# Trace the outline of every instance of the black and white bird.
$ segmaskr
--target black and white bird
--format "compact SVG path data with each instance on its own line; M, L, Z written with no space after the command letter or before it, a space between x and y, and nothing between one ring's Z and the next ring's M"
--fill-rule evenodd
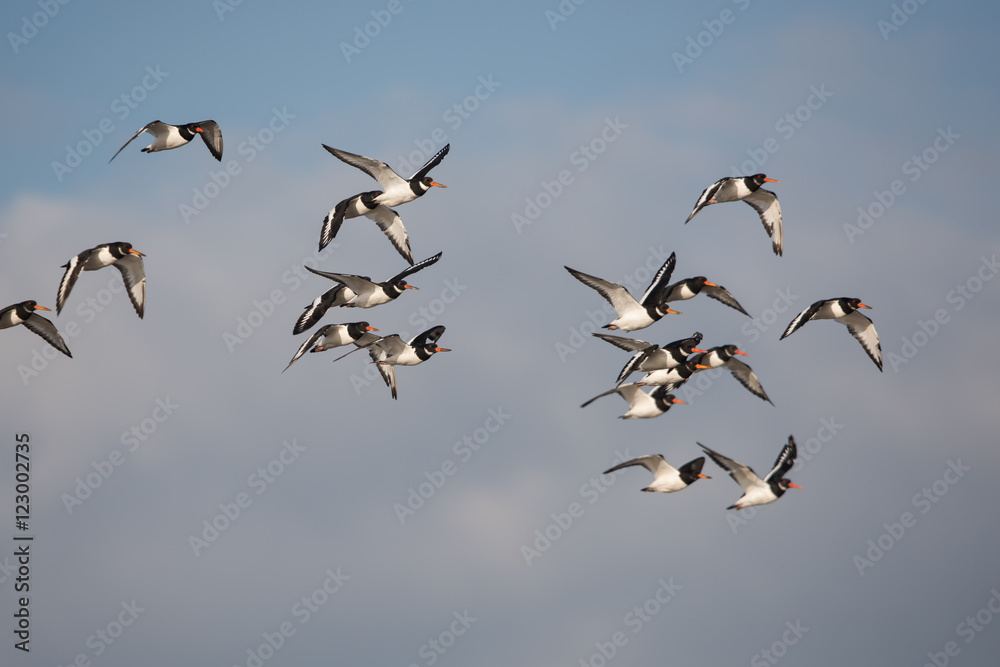
M331 307L339 306L369 308L386 303L397 298L407 289L420 289L407 283L404 278L437 262L443 253L439 253L410 267L381 283L376 283L366 276L324 272L306 266L307 270L340 283L323 294L306 307L293 328L293 333L298 334L308 329L318 322Z
M789 336L804 325L807 321L822 319L833 319L846 326L852 335L862 346L881 372L883 368L882 361L882 355L879 338L873 323L868 317L857 311L861 308L871 309L857 298L837 298L817 301L794 318L783 333L779 340Z
M380 191L370 191L353 196L338 203L324 219L318 249L323 250L333 239L339 231L345 219L365 216L374 221L383 232L396 250L410 265L414 263L407 232L398 214L395 210L376 202L375 198L383 193Z
M675 301L691 299L699 294L703 294L724 304L748 316L749 314L725 287L709 281L702 275L677 282L665 288L663 301L667 303Z
M363 171L376 180L384 191L373 198L373 202L390 208L412 201L426 193L430 187L448 187L432 180L427 174L443 160L450 150L450 144L444 147L408 179L403 179L384 162L324 145L325 149L340 160Z
M773 405L763 388L758 378L749 366L736 358L736 355L749 356L748 354L740 350L733 344L713 348L693 359L694 362L710 368L724 367L731 372L731 375L753 394Z
M619 316L603 328L612 330L633 331L647 327L668 314L681 314L665 305L663 301L663 289L669 280L676 263L676 256L673 252L658 271L641 299L637 301L623 286L589 275L566 266L568 272L583 283L595 290L609 302Z
M127 293L138 316L143 319L145 302L146 280L143 261L144 254L136 250L127 242L115 242L100 245L83 251L61 266L66 270L61 280L57 294L57 315L61 312L70 293L82 271L95 271L112 265L120 271Z
M325 351L353 343L358 348L366 347L381 338L370 332L376 332L380 330L370 326L368 322L363 321L344 324L329 324L315 331L300 347L284 370L286 370L308 351L314 353Z
M149 153L173 149L187 144L196 136L200 135L208 149L217 160L221 162L223 150L223 139L219 126L214 120L210 120L180 125L171 125L155 120L140 128L115 154L109 162L113 160L124 148L141 134L147 132L154 136L154 141L140 152Z
M616 393L629 403L629 410L619 418L623 419L648 418L655 418L665 413L675 404L684 404L684 402L669 394L665 386L656 386L651 393L647 393L634 383L625 383L585 401L580 407L585 407L601 397Z
M744 494L732 505L726 509L737 509L774 502L789 488L802 489L784 477L794 465L797 454L796 444L793 437L789 435L788 442L783 448L769 473L762 479L748 466L722 455L699 443L702 448L719 466L728 471L731 477L742 487Z
M422 363L438 352L449 352L451 349L439 347L436 343L445 331L445 327L438 325L416 336L408 342L403 342L397 333L380 339L368 346L369 353L372 359L390 390L393 399L397 399L397 387L395 369L396 365L413 366Z
M669 392L677 389L687 382L694 373L700 370L705 370L709 367L698 363L694 359L690 359L670 369L655 370L649 372L639 381L638 386L646 386L650 385L665 386Z
M9 306L0 311L0 329L5 329L21 324L41 337L55 348L67 356L73 357L61 336L52 322L35 311L50 311L50 309L39 305L33 300L28 300L23 302Z
M705 351L696 347L702 339L701 332L695 332L691 337L672 342L662 347L658 345L635 339L597 332L592 335L624 350L635 352L623 368L618 377L617 384L621 384L633 371L643 371L647 372L674 368L687 360L688 356L695 353L704 353Z
M634 466L642 466L651 472L654 476L653 482L641 490L645 492L655 492L668 493L680 491L699 479L710 479L710 477L701 473L705 460L704 456L697 458L676 469L667 462L661 454L641 456L625 462L606 470L603 474L608 474L626 468Z
M730 177L720 179L702 193L693 210L686 220L685 225L704 207L712 204L742 200L756 210L764 227L772 241L773 250L776 255L783 255L783 237L781 211L777 196L772 192L761 188L764 182L781 182L767 177L763 174L756 174L752 176Z

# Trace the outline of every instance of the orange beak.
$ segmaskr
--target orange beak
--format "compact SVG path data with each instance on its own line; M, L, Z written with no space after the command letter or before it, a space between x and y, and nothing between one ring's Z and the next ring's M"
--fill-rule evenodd
M672 402L675 404L685 404L687 403L679 399L674 398Z
M138 251L134 249L130 249L129 253L142 257L146 256L145 254Z
M711 477L706 475L702 474L699 473L698 478L705 479L711 479Z
M406 289L413 289L415 290L420 289L414 286L408 284L403 287Z
M705 285L709 286L718 287L719 285L717 284L706 280L705 283Z
M198 127L197 127L195 131L199 133L203 133L204 131L202 128ZM767 180L769 179L764 179Z
M766 182L780 183L780 180L773 179L765 177L764 180Z
M447 352L452 351L451 349L436 347L435 346L435 351L438 352Z
M692 352L706 354L707 352L707 350L705 350L697 348L692 348Z
M702 370L706 369L710 369L711 367L705 365L697 364L695 366L696 369Z
M871 307L862 303L859 303L858 306L860 308L871 309Z
M802 490L804 488L800 486L793 483L789 482L789 486L790 488L794 488Z
M51 309L36 304L34 307L35 310L51 311Z
M430 185L437 187L444 188L448 188L445 185L432 181L431 180Z
M375 332L379 331L379 329L369 326L365 328L368 331L375 331Z
M682 312L673 310L668 307L666 310L666 313L669 314L683 314Z
M746 353L742 351L736 349L735 354L745 356L751 356Z

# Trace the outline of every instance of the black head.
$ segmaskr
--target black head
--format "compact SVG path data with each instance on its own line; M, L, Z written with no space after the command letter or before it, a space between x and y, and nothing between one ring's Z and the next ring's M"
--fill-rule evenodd
M847 309L852 311L861 308L870 309L871 307L862 303L860 299L856 298L843 298L839 300L843 306Z
M121 258L131 254L142 257L144 254L134 249L131 243L125 242L116 242L107 244L112 255L117 258Z
M705 461L705 457L700 457L685 464L678 469L682 481L689 485L699 479L709 479L711 477L701 474Z
M366 332L375 332L379 331L378 329L371 327L367 321L361 321L348 324L347 327L348 332L352 337L357 338L361 337Z
M445 185L438 183L434 181L429 177L424 177L421 181L426 188L434 187L447 188Z

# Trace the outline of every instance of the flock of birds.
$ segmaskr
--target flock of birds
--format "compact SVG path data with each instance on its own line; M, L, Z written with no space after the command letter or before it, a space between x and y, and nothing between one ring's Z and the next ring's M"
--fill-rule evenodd
M299 334L313 327L331 307L371 308L393 301L408 289L418 289L406 282L405 278L437 262L442 252L414 264L407 233L397 212L392 208L419 198L433 187L446 188L426 175L448 154L451 145L446 145L410 178L403 179L384 162L324 145L325 149L340 160L365 172L378 182L383 190L366 192L347 198L336 205L324 219L319 244L320 251L333 240L345 219L366 216L375 222L410 266L385 281L376 282L365 276L309 270L337 283L308 305L293 327L293 334ZM326 325L314 332L298 350L285 370L298 360L306 351L319 352L351 344L368 351L390 391L393 399L397 398L395 366L412 366L422 363L438 352L451 351L436 344L445 331L445 326L435 326L404 343L398 334L381 337L367 321ZM141 253L126 242L113 242L82 251L62 266L66 269L57 291L57 316L61 312L74 285L82 272L113 266L121 272L128 295L139 317L143 318L145 303L145 271ZM156 120L140 128L110 159L109 164L136 138L145 132L153 136L153 141L140 151L150 153L179 148L200 135L213 157L222 162L223 140L220 126L212 120L173 126ZM0 310L0 330L22 324L64 354L72 358L71 352L54 324L37 312L51 310L29 299Z
M671 394L699 371L724 367L750 392L773 405L753 370L736 357L749 355L732 344L706 349L699 349L703 336L700 332L662 346L636 339L597 332L592 335L634 354L619 373L616 386L582 403L583 408L604 396L616 393L630 404L622 419L653 418L663 415L674 405L685 403ZM624 287L566 266L566 270L579 281L596 291L612 305L617 317L603 328L628 332L646 328L670 314L680 314L667 305L704 294L748 316L747 312L726 288L701 276L669 283L676 264L676 255L672 253L656 274L641 298L635 297ZM752 176L722 178L703 191L685 224L707 206L724 202L743 201L755 209L772 242L774 255L783 255L783 233L781 212L777 196L761 186L766 182L779 182L760 173ZM793 435L789 437L769 473L762 478L749 467L698 443L704 452L740 485L744 494L726 509L737 509L774 502L789 488L801 488L785 477L797 459L797 448ZM811 320L832 319L845 325L881 371L882 357L878 336L873 323L857 309L869 308L857 298L836 298L816 301L796 316L785 329L782 340ZM653 482L641 491L669 493L681 490L698 480L710 478L702 473L705 457L699 457L677 468L671 466L661 454L639 456L606 470L604 475L629 467L642 466L654 475ZM639 382L624 382L635 371L646 372ZM654 387L648 394L644 386Z
M410 266L380 283L366 276L310 270L336 284L306 306L292 329L298 335L315 326L332 307L371 308L391 302L413 287L404 279L438 262L442 252L414 264L407 231L394 207L416 200L434 187L445 188L427 175L449 152L448 144L406 180L382 161L322 145L338 159L369 174L383 189L365 192L341 200L323 219L319 244L320 251L335 238L345 219L364 216L374 221ZM663 346L631 338L595 332L595 336L633 354L617 377L616 386L585 402L581 407L614 392L630 403L623 419L659 417L680 401L672 393L699 371L724 366L749 392L771 403L754 371L736 357L748 355L732 344L701 350L702 333L695 332L692 336ZM627 332L643 329L675 312L668 304L704 294L745 315L750 316L727 289L700 276L670 283L677 260L672 253L638 301L625 287L565 266L571 275L606 298L618 315L605 329ZM285 371L308 351L315 353L346 346L367 350L394 398L398 398L395 367L419 365L438 352L451 351L436 345L446 328L438 325L404 342L397 333L383 337L366 321L322 325L305 340L286 367ZM81 273L113 266L119 270L135 312L143 318L145 302L144 255L126 242L113 242L86 249L68 260L57 291L56 311L59 315ZM708 205L742 200L756 210L778 256L783 254L782 217L777 195L761 186L774 180L760 175L722 178L702 193L685 224ZM768 474L762 479L750 468L698 443L705 453L740 485L744 492L729 510L774 502L789 488L800 488L785 478L798 456L794 439L791 435ZM856 298L835 298L816 301L793 319L780 338L784 339L812 320L832 319L846 326L881 371L883 357L873 322L858 311L869 307ZM156 120L142 127L112 156L111 161L140 134L149 133L155 138L141 152L150 153L179 148L200 135L211 154L221 162L224 144L218 123L211 120L174 126ZM646 455L621 463L604 473L639 465L651 471L655 480L642 491L675 492L703 477L704 456L675 469L660 455ZM22 324L68 357L73 357L54 324L37 312L51 310L30 299L0 310L0 330ZM646 372L639 382L624 382L635 371ZM648 394L642 387L655 387Z

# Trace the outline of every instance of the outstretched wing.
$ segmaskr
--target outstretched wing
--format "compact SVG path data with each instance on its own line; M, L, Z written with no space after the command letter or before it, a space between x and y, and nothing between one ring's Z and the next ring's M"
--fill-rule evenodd
M223 150L223 140L220 127L214 120L206 120L195 124L201 131L197 133L200 134L205 144L214 157L221 162Z
M595 290L608 301L620 316L631 308L637 307L638 303L623 286L589 275L566 266L566 270L581 282Z
M389 279L387 282L391 283L395 283L437 262L441 257L443 253L440 252L435 255L411 266Z
M376 180L385 190L405 184L405 181L384 162L349 152L333 148L323 144L323 148L342 161L363 171Z
M686 225L701 209L705 207L723 185L727 178L724 178L719 180L703 191L691 213L685 221Z
M797 455L797 448L794 438L790 435L787 443L779 454L771 470L763 481L766 483L772 480L780 480L794 465Z
M728 290L721 285L713 286L706 285L702 290L702 293L750 317L748 312L744 309Z
M450 144L447 144L424 165L410 177L410 181L423 179L431 170L439 164L448 153L450 149Z
M760 478L750 467L722 455L699 443L697 443L714 462L722 468L728 471L731 478L735 481L746 491L754 487L760 486L764 486L764 482Z
M859 311L856 310L837 319L846 325L850 332L861 344L869 356L882 372L882 355L879 338L873 322Z
M83 267L90 254L91 250L87 250L73 257L62 267L66 269L61 280L57 293L56 303L57 307L56 312L60 314L72 289L83 270Z
M665 461L663 455L645 455L622 463L603 472L602 474L608 474L618 470L634 466L641 466L647 469L656 477L678 472L675 468Z
M822 300L814 303L797 315L790 323L782 335L779 340L783 339L793 333L811 319L826 302Z
M775 192L759 188L743 199L748 204L756 210L765 229L772 240L773 252L780 257L783 251L783 240L782 217L779 203Z
M72 355L63 339L52 322L46 318L36 313L32 313L23 322L24 326L41 337L59 351L72 358Z
M659 305L664 288L667 287L676 264L676 255L672 252L654 277L639 303L643 306L655 304Z
M134 254L129 254L114 262L114 266L120 271L131 302L139 317L143 319L146 288L146 279L142 257Z
M376 222L378 226L386 236L400 255L412 266L414 263L407 232L397 212L384 205L380 204L375 208L366 213L367 217Z
M167 125L158 120L155 120L142 127L121 147L109 161L109 163L130 143L142 133L148 131L155 136L159 136L160 134L168 131Z
M410 340L408 344L412 347L422 347L429 344L436 343L445 331L445 326L439 325L423 332Z
M724 365L731 372L732 376L751 392L763 400L767 401L773 405L773 403L766 393L756 375L749 366L732 356Z

